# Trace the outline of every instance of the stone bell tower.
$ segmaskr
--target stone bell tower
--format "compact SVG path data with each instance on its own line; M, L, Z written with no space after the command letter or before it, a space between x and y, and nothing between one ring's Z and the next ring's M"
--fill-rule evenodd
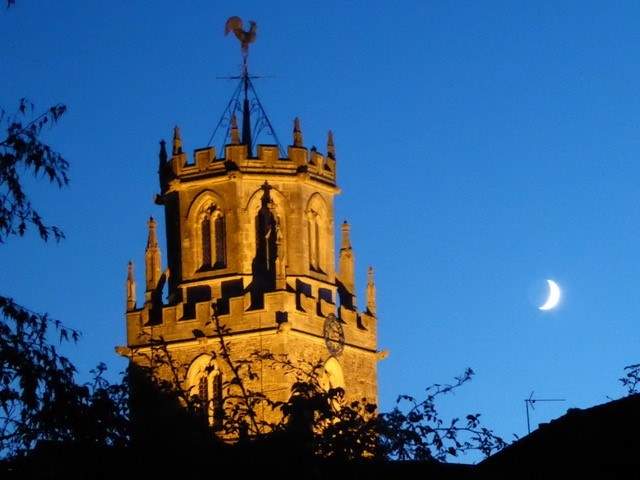
M146 285L143 304L136 303L134 269L130 263L127 278L126 316L128 352L145 352L154 340L162 339L169 351L189 367L184 379L186 389L201 389L207 397L223 394L216 385L229 374L227 366L209 356L220 344L217 334L207 327L214 309L221 323L230 330L227 336L234 357L245 358L257 348L287 354L290 358L324 362L329 384L345 388L347 398L377 400L377 321L373 272L370 268L364 312L357 310L354 255L347 222L341 224L341 244L336 268L334 198L339 192L336 182L337 160L333 136L330 130L326 142L326 155L305 147L300 119L294 119L291 143L285 151L277 145L253 144L248 93L255 92L245 66L239 91L244 91L244 107L229 112L227 139L221 153L213 147L197 148L190 159L186 154L180 129L174 128L170 156L164 141L160 142L159 165L160 192L155 200L164 209L167 261L163 269L154 218L148 221L149 234L145 255ZM260 375L251 387L279 400L288 398L292 379L273 369L259 369ZM242 131L238 127L237 114L241 115Z

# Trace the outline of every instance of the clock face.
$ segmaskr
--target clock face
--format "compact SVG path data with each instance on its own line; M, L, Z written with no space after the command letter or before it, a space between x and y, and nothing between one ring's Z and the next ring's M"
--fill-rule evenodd
M342 353L344 346L344 332L340 321L331 313L326 319L324 325L324 336L326 345L329 351L332 355L337 356Z

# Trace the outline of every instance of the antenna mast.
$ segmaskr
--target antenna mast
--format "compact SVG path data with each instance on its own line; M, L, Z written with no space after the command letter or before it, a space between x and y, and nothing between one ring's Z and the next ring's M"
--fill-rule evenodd
M534 394L534 391L532 391L528 399L524 399L525 404L526 414L528 433L531 433L530 419L529 406L533 410L535 410L534 405L537 402L564 402L566 399L559 399L555 398L547 399L543 399L533 398Z

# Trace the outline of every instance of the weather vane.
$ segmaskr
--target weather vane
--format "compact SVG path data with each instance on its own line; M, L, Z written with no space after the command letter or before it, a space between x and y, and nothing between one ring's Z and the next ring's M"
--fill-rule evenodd
M216 77L222 79L240 80L238 85L212 133L208 143L209 146L214 140L218 131L226 125L226 132L224 133L222 149L229 136L232 126L236 131L236 136L232 138L232 143L236 142L247 146L248 157L252 157L252 153L258 137L262 131L266 130L278 146L281 156L285 156L286 152L282 146L258 96L253 85L252 79L265 78L261 76L250 75L248 71L248 62L249 46L256 41L257 22L249 20L249 29L244 31L242 19L236 15L228 18L225 24L225 36L232 32L240 42L243 61L242 70L240 75ZM241 112L241 135L239 135L236 117L236 112Z
M245 72L247 68L247 62L249 47L250 44L255 42L257 26L256 22L252 20L249 21L250 27L247 31L243 30L243 22L241 18L237 16L232 16L226 21L225 28L225 37L232 31L241 44L241 50L243 58L243 64Z

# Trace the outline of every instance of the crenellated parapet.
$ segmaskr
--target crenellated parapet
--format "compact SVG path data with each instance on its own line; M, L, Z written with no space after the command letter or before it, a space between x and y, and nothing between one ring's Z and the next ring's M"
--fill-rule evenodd
M230 328L231 335L249 332L286 330L308 335L321 339L323 335L323 325L328 315L336 313L335 306L313 297L307 297L299 293L287 291L276 291L265 294L265 301L263 309L251 310L251 299L244 295L228 299L228 312L218 315L220 323ZM130 347L141 347L150 345L155 340L162 338L168 341L192 338L195 330L203 330L210 322L216 300L197 302L192 306L195 313L192 318L184 318L185 306L183 302L173 305L163 305L161 320L153 323L149 315L149 309L141 308L127 312L127 342ZM342 324L345 337L345 348L374 353L377 346L376 339L377 335L375 318L366 312L356 312L349 309L339 308L337 316ZM213 331L210 336L215 336Z
M161 147L159 155L160 163L161 191L166 194L176 182L185 182L204 177L224 176L237 172L249 174L268 174L294 176L303 174L311 180L334 186L336 185L336 170L335 147L333 140L333 134L329 131L327 145L327 154L320 153L314 147L310 149L306 148L303 143L299 118L294 123L293 142L287 149L287 156L283 158L277 145L269 145L261 144L257 146L255 155L251 155L249 146L241 143L234 114L230 130L230 142L224 148L223 156L219 157L214 146L196 149L190 157L183 149L183 140L178 126L174 130L173 146L171 159L167 157L165 142L161 140Z

